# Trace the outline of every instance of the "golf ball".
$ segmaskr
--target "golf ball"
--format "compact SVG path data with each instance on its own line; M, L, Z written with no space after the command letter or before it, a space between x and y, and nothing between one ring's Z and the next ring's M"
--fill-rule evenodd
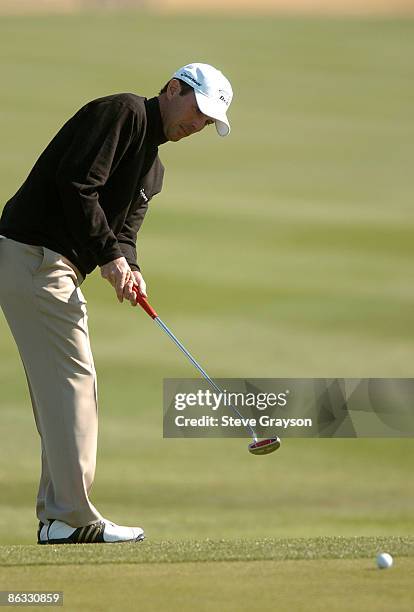
M387 553L381 553L377 555L376 560L378 568L382 569L386 569L391 567L393 564L393 559L391 555Z

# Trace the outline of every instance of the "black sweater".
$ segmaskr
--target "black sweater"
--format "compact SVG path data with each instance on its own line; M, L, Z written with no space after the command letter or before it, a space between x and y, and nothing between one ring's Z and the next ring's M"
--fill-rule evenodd
M136 237L145 215L149 200L161 190L164 170L158 156L158 145L166 141L163 131L158 98L147 99L125 92L98 99L85 105L63 126L41 155L23 185L5 206L0 222L0 234L20 242L47 247L62 254L75 264L84 276L97 267L124 255L132 269L139 270L136 257Z

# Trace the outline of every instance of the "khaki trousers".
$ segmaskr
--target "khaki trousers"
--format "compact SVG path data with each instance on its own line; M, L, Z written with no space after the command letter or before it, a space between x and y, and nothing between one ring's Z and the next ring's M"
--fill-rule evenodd
M88 498L95 474L98 423L97 412L96 374L89 339L86 302L79 287L84 278L64 257L48 248L24 244L1 236L0 241L0 304L17 345L26 374L36 425L41 438L42 466L37 501L37 516L43 523L50 519L58 519L74 527L86 526L102 517Z

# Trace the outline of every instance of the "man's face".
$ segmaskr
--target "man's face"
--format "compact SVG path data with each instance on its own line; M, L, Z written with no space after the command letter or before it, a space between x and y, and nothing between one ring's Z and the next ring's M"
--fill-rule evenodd
M215 123L212 118L205 115L199 110L193 90L182 96L180 95L181 87L178 80L172 79L169 84L166 94L166 103L163 105L162 114L163 127L166 138L170 141L175 142L202 130L205 126Z

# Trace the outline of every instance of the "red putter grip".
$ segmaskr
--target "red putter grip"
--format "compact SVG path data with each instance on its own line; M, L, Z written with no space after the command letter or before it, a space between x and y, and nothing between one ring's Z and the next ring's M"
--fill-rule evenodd
M132 288L135 293L137 298L137 301L139 304L152 319L154 319L158 317L157 313L156 312L151 306L148 302L146 298L140 294L138 287L134 284Z

